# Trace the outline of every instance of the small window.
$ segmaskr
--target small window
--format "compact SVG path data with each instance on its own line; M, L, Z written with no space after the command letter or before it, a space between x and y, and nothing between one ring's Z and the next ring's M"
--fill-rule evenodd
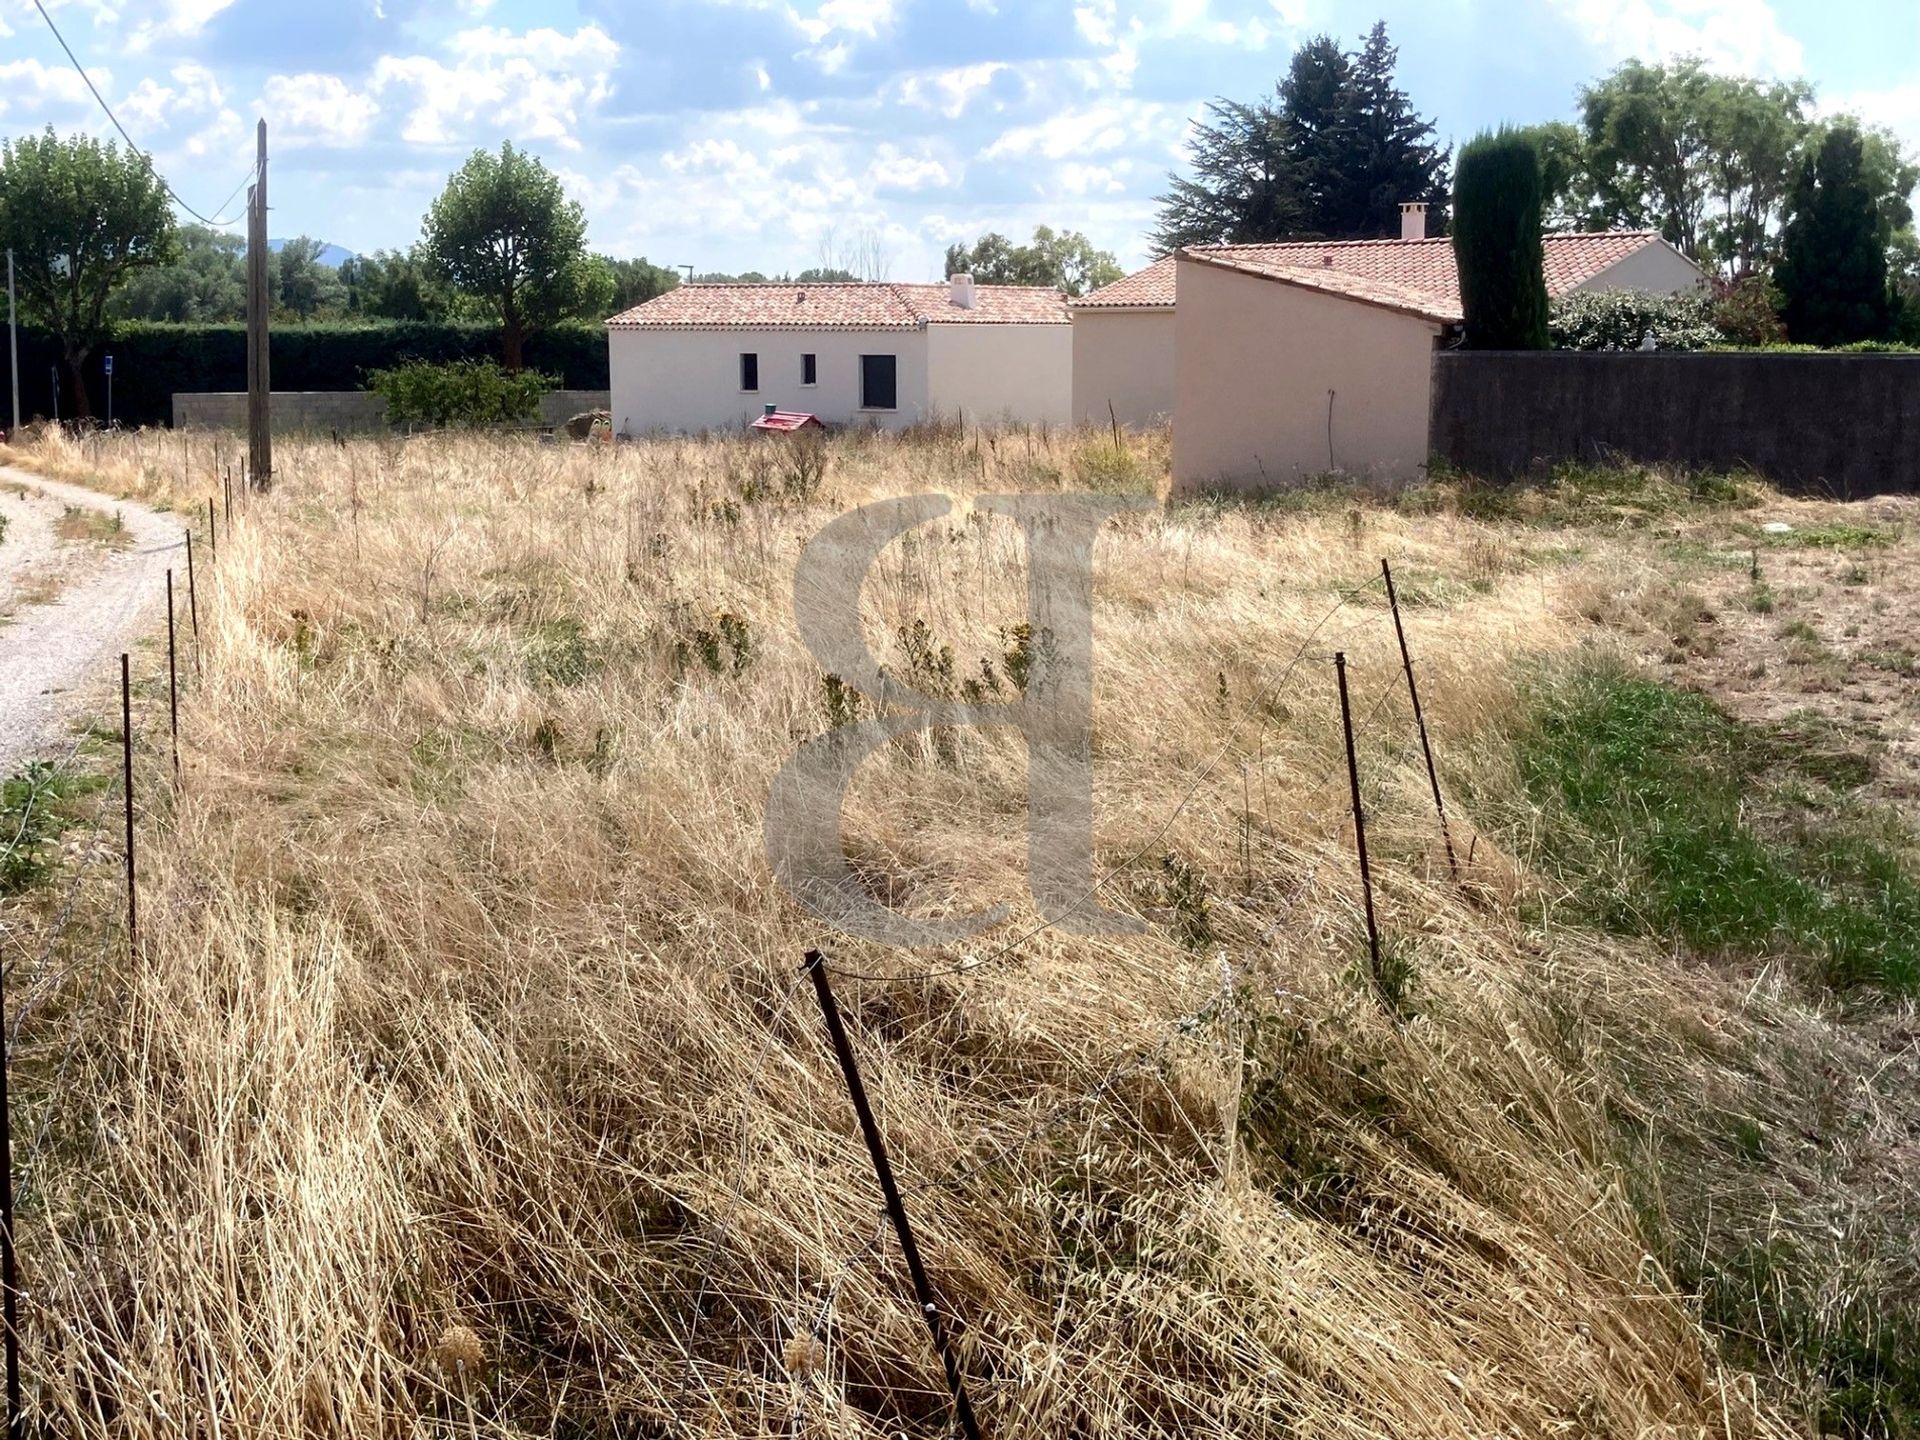
M740 354L740 389L745 392L757 392L759 388L758 381L758 355L750 352Z
M801 357L801 385L806 386L814 386L817 382L817 376L816 355L812 353L803 353Z
M897 408L896 355L861 355L861 408L873 410L892 410Z

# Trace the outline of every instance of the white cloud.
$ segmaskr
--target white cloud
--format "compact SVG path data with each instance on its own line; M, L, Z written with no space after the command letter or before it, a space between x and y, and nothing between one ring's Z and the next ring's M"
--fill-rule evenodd
M1659 59L1696 54L1715 70L1776 76L1794 76L1803 72L1806 58L1801 43L1782 28L1769 0L1550 0L1589 45L1613 58Z
M0 116L25 117L37 125L44 122L48 108L92 105L92 99L81 76L67 65L47 65L36 59L0 63ZM91 73L104 93L111 93L112 72L96 66Z
M263 108L272 118L276 143L291 148L339 148L359 145L367 139L381 108L375 96L354 91L339 75L304 73L293 75L273 75L264 83Z
M794 22L813 44L818 45L831 35L843 32L876 39L881 29L892 25L895 13L895 0L825 0L809 15L793 9L789 13Z
M911 155L903 153L893 144L881 144L865 172L864 181L873 190L917 191L949 188L957 183L957 177L941 160L925 154Z
M618 44L598 26L588 25L570 34L544 27L523 33L487 26L456 33L446 48L451 64L425 55L383 57L376 63L368 89L383 100L389 90L412 92L401 138L415 144L454 144L478 127L506 129L514 139L550 141L563 149L578 149L582 118L611 94L611 75L618 57Z
M202 115L220 110L225 102L225 96L213 72L198 64L186 63L173 67L169 74L170 84L159 83L150 76L143 78L134 90L115 104L117 112L143 132L170 128L176 118Z
M235 0L162 0L155 8L158 13L139 22L129 33L125 42L129 50L136 52L147 50L156 40L173 39L189 39L199 34L207 24L232 5Z
M982 152L984 158L1037 157L1053 160L1083 159L1151 141L1175 124L1175 113L1165 104L1112 101L1062 110L1042 122L1014 127L1004 132Z
M1002 62L989 61L953 68L910 75L900 82L896 95L902 103L934 111L951 120L962 116L975 96L985 91L1001 73L1010 71L1012 67Z

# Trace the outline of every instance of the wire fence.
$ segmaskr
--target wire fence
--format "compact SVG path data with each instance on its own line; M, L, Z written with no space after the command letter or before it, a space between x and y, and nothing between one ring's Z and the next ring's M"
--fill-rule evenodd
M33 1194L73 1067L85 1051L86 1001L113 960L138 944L132 918L88 898L105 887L101 866L120 859L109 832L117 813L132 833L131 758L124 771L87 791L93 802L83 818L68 817L63 841L71 862L43 923L35 928L33 952L8 957L0 981L12 998L0 1012L1 1066L12 1067L31 1024L57 997L74 997L62 1030L46 1047L34 1079L43 1094L28 1142L12 1153L16 1205ZM975 1187L1115 1097L1130 1080L1163 1067L1180 1047L1226 1019L1243 1018L1247 996L1264 992L1275 937L1292 921L1338 853L1329 840L1272 905L1264 892L1255 936L1219 953L1220 977L1199 1003L1160 1024L1152 1035L1014 1131L937 1171L909 1178L894 1198L914 1202ZM894 971L823 965L830 978L855 983L915 984L975 974L1022 952L1158 850L1254 726L1263 744L1276 712L1270 702L1308 664L1331 658L1315 647L1335 620L1382 582L1378 576L1342 591L1228 725L1226 733L1188 777L1172 807L1066 909L1025 927L984 955L929 968ZM732 1250L754 1146L753 1113L767 1068L781 1042L804 980L797 973L774 1003L757 1053L745 1072L734 1156L722 1206L707 1217L705 1253L678 1346L684 1359L676 1407L684 1409L704 1375L699 1345L720 1266ZM823 1272L809 1319L796 1316L786 1342L763 1333L735 1306L742 1337L763 1355L772 1375L796 1376L814 1361L791 1346L829 1343L845 1286L885 1245L885 1216L869 1237ZM71 804L63 793L106 734L97 721L78 732L59 760L35 764L19 778L27 789L9 795L19 811L0 837L0 874L37 844L52 807ZM1315 804L1352 763L1343 753L1288 795L1295 806ZM1397 673L1385 681L1352 728L1353 735L1368 736L1402 683ZM142 746L142 775L158 795L169 794L164 741ZM178 689L143 705L140 733L165 734L152 724L152 711L178 707ZM1388 620L1383 607L1339 631L1342 646ZM796 1385L790 1419L793 1434L802 1434L808 1419L805 1387ZM131 725L120 738L129 758L139 736ZM165 671L170 687L202 673ZM210 506L205 522L212 542L217 518Z

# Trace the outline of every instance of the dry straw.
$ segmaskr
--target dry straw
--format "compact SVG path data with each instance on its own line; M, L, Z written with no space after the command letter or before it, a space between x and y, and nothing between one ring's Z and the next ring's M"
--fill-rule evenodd
M180 716L189 784L143 837L142 949L36 1016L24 1063L65 1069L21 1242L39 1278L27 1322L33 1401L59 1434L242 1435L442 1435L448 1411L420 1376L463 1393L462 1426L490 1436L777 1433L801 1413L809 1436L939 1435L946 1392L890 1241L842 1267L874 1222L874 1186L818 1021L780 1000L819 927L770 885L758 824L773 770L842 703L803 650L789 608L795 555L834 511L880 495L944 490L955 513L887 551L866 592L871 641L888 662L1005 686L1026 589L1018 534L967 505L973 494L1135 481L1164 470L1165 438L1093 434L838 438L820 485L768 445L692 439L585 449L482 438L285 443L272 494L238 503L215 572L200 575L205 679ZM1327 665L1286 666L1316 621L1390 555L1400 576L1456 574L1500 537L1462 516L1189 505L1113 522L1098 548L1096 814L1102 860L1142 853L1103 897L1151 922L1135 939L1038 933L1005 963L926 981L844 981L843 1009L985 1424L996 1437L1785 1435L1792 1427L1763 1391L1726 1368L1648 1242L1648 1156L1731 1084L1774 1084L1752 1037L1798 1019L1776 992L1684 973L1665 954L1522 919L1512 899L1551 892L1524 852L1477 834L1464 888L1449 883L1403 695L1361 739L1381 921L1419 974L1412 1016L1388 1014L1357 975L1360 897L1349 860L1336 699ZM910 738L867 766L846 810L847 852L878 897L925 915L954 915L1024 897L1024 754L1011 734ZM1577 585L1628 596L1648 578L1627 551L1598 548L1585 569L1549 584L1518 563L1454 607L1408 611L1429 722L1448 777L1502 795L1516 660L1586 639ZM95 446L101 484L191 512L214 487L210 436L164 446L116 435ZM1393 629L1378 604L1350 607L1313 645L1347 652L1361 697L1399 672ZM964 955L898 956L842 944L848 970L937 968ZM1220 990L1223 957L1237 978L1230 1018L1168 1037ZM55 474L86 468L57 438L33 456ZM1720 1224L1758 1224L1759 1194L1729 1199ZM1034 1124L1119 1072L1064 1124Z

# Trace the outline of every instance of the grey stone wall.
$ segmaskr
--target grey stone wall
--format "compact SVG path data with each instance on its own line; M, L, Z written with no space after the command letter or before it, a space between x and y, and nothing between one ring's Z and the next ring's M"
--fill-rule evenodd
M1506 478L1569 459L1624 458L1706 469L1750 469L1791 490L1844 497L1920 492L1920 355L1436 352L1432 368L1430 448L1435 456L1470 473Z
M385 429L384 401L368 391L307 391L303 392L274 392L271 399L272 428L276 434L304 431L368 431ZM177 427L244 429L246 422L246 396L244 392L180 392L172 396L172 423ZM541 398L538 423L554 426L583 411L609 408L610 398L607 391L562 390L548 393Z

